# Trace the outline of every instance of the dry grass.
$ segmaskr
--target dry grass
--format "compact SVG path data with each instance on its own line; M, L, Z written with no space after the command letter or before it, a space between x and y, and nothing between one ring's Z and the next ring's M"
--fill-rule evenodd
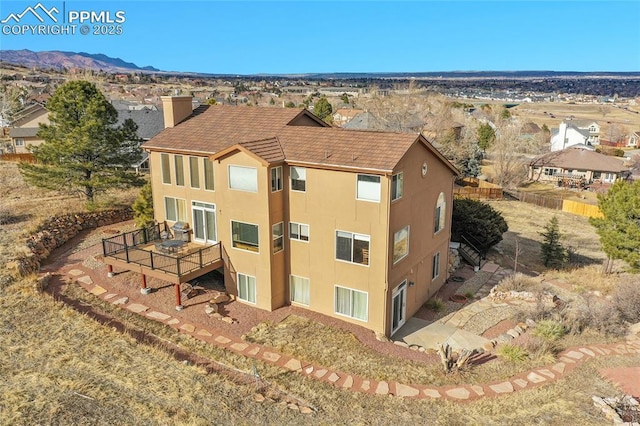
M548 271L547 277L553 279L560 279L567 283L575 293L582 293L586 291L599 291L604 295L608 295L612 293L617 283L626 278L627 274L602 274L602 265L587 265L587 266L555 271Z
M572 253L570 261L571 265L578 266L602 262L605 257L601 250L598 236L586 217L582 217L556 210L539 207L534 205L516 201L490 200L489 204L502 213L509 227L509 231L503 235L503 241L496 246L489 254L490 258L505 267L513 268L517 240L519 251L518 260L519 266L525 269L541 272L546 270L542 262L540 248L541 237L539 233L553 216L558 217L560 231L562 235L561 243L566 247L570 248Z

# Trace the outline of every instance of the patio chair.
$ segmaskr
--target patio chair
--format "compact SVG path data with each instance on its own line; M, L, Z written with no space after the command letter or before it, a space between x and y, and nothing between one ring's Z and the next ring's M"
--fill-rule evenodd
M190 298L194 297L198 294L198 290L191 285L191 284L187 282L188 283L182 283L180 287L181 289L181 297L186 300Z

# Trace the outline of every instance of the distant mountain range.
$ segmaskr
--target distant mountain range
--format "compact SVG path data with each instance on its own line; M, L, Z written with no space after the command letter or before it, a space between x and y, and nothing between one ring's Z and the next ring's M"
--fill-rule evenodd
M46 69L85 69L100 70L112 73L120 72L125 73L137 72L160 73L177 75L211 77L238 77L238 74L207 73L163 71L151 66L140 67L133 63L127 62L119 58L112 58L103 54L92 54L81 52L47 51L35 52L26 50L0 50L0 61L31 68ZM360 72L354 73L344 72L324 73L276 74L262 74L244 75L244 77L254 78L259 77L265 78L314 79L326 80L371 79L407 79L412 78L425 79L454 78L481 79L485 78L500 79L552 78L575 77L618 77L635 78L640 77L640 72L586 72L564 71L444 71L440 72Z
M100 70L107 72L158 72L159 70L150 66L140 67L133 63L127 62L119 58L112 58L103 54L91 54L82 52L49 51L35 52L26 50L0 50L0 60L4 62L31 68L46 69L89 69L97 71Z

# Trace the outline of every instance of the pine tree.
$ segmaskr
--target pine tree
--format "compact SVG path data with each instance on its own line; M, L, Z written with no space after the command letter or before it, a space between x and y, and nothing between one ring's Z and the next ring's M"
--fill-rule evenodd
M603 218L591 218L590 222L595 227L604 251L610 259L622 259L628 263L632 271L640 271L640 181L636 181L632 184L622 181L617 181L605 195L598 195L598 205L603 215Z
M315 102L313 111L315 115L324 120L331 115L333 111L332 106L329 102L326 97L322 96L319 100Z
M154 214L152 194L152 190L150 182L147 182L141 189L140 193L134 202L132 206L134 214L134 221L137 227L141 228L145 228L152 224L154 220Z
M545 266L557 269L563 266L567 259L567 252L560 242L561 236L557 217L553 216L545 226L545 231L538 233L543 237L543 241L541 244L541 250L542 260Z
M144 180L129 167L141 159L140 140L136 134L137 126L132 120L128 119L120 126L116 126L118 115L115 109L94 84L84 81L72 81L64 84L58 88L47 104L51 125L41 124L37 135L46 142L32 149L36 164L21 163L20 169L24 177L30 184L48 189L75 191L82 193L88 202L93 202L95 196L110 189L123 189L144 184Z

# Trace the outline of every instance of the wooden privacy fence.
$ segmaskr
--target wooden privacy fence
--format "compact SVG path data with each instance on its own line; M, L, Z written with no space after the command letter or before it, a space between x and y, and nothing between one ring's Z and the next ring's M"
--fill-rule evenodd
M31 153L7 153L0 155L0 161L18 162L22 162L35 163L35 159Z
M456 182L459 186L454 187L454 197L460 197L478 199L503 199L503 189L501 186L477 179L478 178L462 178Z
M520 191L509 191L508 194L520 201L544 207L562 211L577 215L589 217L603 217L603 216L597 205L594 205L571 200L564 200L560 198L548 197L543 195Z

